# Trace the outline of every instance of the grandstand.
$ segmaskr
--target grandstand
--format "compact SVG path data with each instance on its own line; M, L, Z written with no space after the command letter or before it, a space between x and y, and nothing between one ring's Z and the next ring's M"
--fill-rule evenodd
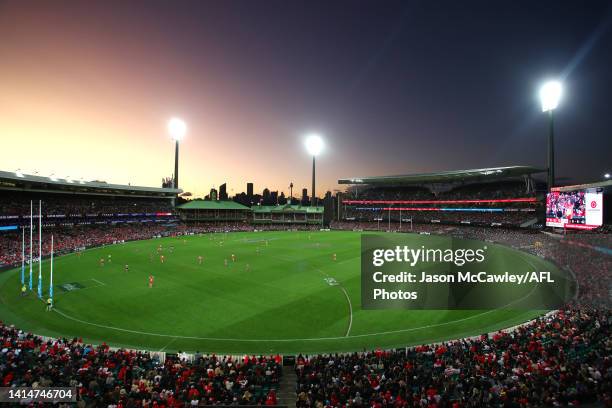
M323 219L324 207L318 206L315 207L309 206L287 204L275 206L266 206L264 205L251 207L253 214L253 224L306 224L323 225Z
M453 224L516 227L529 227L542 224L543 220L542 198L537 196L536 183L532 176L543 170L527 166L500 167L393 176L347 178L338 180L339 184L349 185L346 195L342 202L340 211L344 220L363 222L385 222L397 224L404 222Z
M176 207L181 220L188 223L199 222L210 222L214 223L235 222L240 222L256 224L275 224L280 225L285 224L322 225L323 221L324 207L318 206L317 207L287 204L281 205L257 205L249 207L233 201L211 200L194 200Z
M183 190L110 184L98 181L87 181L36 176L13 172L0 171L0 227L10 229L29 224L30 208L30 200L42 201L43 220L44 226L57 226L130 223L135 222L166 222L175 220L173 210L175 197Z
M233 201L203 200L194 200L177 206L177 210L182 221L187 222L217 222L238 221L247 222L250 218L251 209L243 205Z

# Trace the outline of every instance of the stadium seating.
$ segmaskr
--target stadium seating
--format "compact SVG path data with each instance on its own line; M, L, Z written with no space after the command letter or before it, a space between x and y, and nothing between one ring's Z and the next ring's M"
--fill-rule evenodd
M166 212L172 210L171 203L168 199L159 199L145 198L141 199L128 197L114 197L106 198L94 197L80 198L76 196L67 195L58 197L58 194L48 194L43 196L43 215L56 215L61 214L66 215L109 214L132 213ZM30 212L30 200L35 198L35 204L37 207L40 195L32 196L25 194L14 193L9 196L0 196L0 215L12 215L29 216Z
M390 215L391 222L399 223L399 219L410 219L415 223L467 224L482 225L501 224L507 227L518 227L543 215L533 192L526 192L525 183L518 181L503 181L494 183L470 183L445 190L435 191L423 186L352 186L343 200L343 219L362 222L387 221ZM514 202L500 201L519 199L526 201ZM469 203L455 202L467 200L478 201ZM389 215L388 207L396 208ZM401 214L397 209L404 207Z
M85 344L80 339L45 339L0 323L0 376L3 387L19 386L44 387L76 387L79 395L78 406L110 406L133 407L139 406L172 407L225 404L230 405L276 405L276 389L282 373L281 358L277 356L236 359L228 357L200 356L191 363L174 356L167 356L163 362L148 353L120 349L115 350L105 345L94 346Z
M428 345L394 351L379 351L341 355L299 356L296 368L298 379L297 407L323 406L418 407L468 407L573 406L596 401L610 403L610 393L612 389L610 323L612 315L609 311L590 309L568 309L542 318L509 332L504 332L434 345Z

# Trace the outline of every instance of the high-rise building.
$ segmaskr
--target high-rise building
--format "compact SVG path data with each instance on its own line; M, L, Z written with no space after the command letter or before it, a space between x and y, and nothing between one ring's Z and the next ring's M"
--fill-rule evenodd
M253 183L249 182L248 184L247 182L247 187L246 191L247 197L249 200L253 197Z
M218 196L217 194L217 190L215 188L211 188L209 196L210 200L215 201L216 201Z
M228 199L227 188L226 183L224 183L220 185L219 190L219 199L222 200L226 200Z
M307 188L303 188L302 191L302 197L301 202L302 200L302 205L307 205L309 201L308 198L308 193Z
M268 188L264 188L264 189L262 193L263 204L266 205L271 205L272 203L270 197L270 191Z
M272 191L270 194L270 200L272 204L278 204L278 191Z
M327 191L324 197L323 204L324 209L323 220L323 225L325 226L329 226L333 218L334 202L331 191Z

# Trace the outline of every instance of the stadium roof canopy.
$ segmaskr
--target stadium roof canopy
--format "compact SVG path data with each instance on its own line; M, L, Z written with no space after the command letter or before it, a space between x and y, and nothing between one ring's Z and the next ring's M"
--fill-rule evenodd
M324 207L320 206L313 207L309 206L296 205L284 204L286 205L264 206L255 206L251 207L254 213L323 213Z
M471 182L484 181L491 181L504 178L527 176L536 173L544 172L544 170L530 166L509 166L503 167L486 168L465 170L458 170L404 175L386 176L360 177L347 178L338 180L338 184L361 185L411 185L441 183Z
M113 184L99 181L86 181L63 178L47 177L35 175L29 175L18 172L14 172L0 171L0 190L12 190L14 191L77 194L98 195L120 195L136 197L159 197L168 198L173 197L182 192L182 189L148 187Z
M555 191L569 192L573 191L594 188L600 188L604 190L604 191L608 191L612 190L612 180L605 180L607 181L602 181L591 183L576 185L554 187L550 190Z
M233 201L228 201L194 200L176 207L181 210L245 210L250 211L249 207L243 205Z

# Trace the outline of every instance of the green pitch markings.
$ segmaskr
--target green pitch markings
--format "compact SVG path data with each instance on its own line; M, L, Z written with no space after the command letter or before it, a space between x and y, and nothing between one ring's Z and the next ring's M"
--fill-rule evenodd
M519 324L538 315L544 311L504 310L434 311L380 310L361 310L360 271L360 232L269 232L213 234L147 240L108 246L55 258L54 266L55 313L47 313L33 292L20 297L20 271L16 269L0 273L0 316L4 322L41 335L73 337L82 337L88 342L151 350L232 353L311 353L399 347L475 335ZM545 260L507 248L498 252L495 262L515 272L555 268ZM43 262L43 285L46 297L48 289L49 263ZM406 237L419 246L420 236L411 234ZM149 287L149 275L154 277L153 287Z

